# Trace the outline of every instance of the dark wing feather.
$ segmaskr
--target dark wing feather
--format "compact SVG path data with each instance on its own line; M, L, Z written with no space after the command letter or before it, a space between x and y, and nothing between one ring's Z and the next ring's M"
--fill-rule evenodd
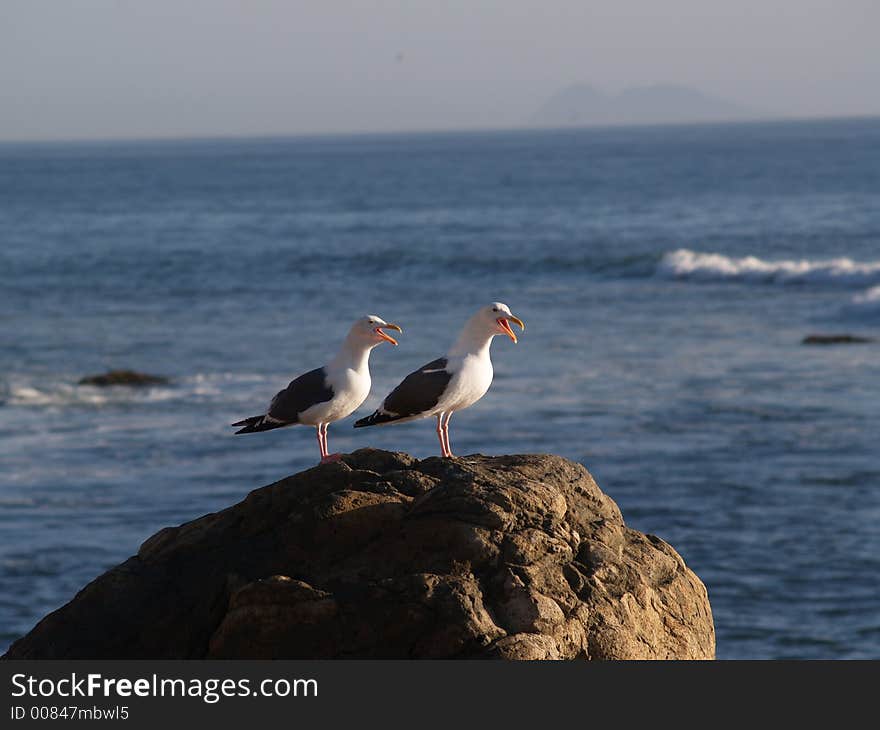
M271 418L287 423L296 423L300 414L315 404L329 401L334 395L333 389L326 383L326 371L322 368L318 368L302 375L293 380L286 388L275 395L271 402L268 413Z
M355 422L355 427L375 425L412 417L431 410L437 405L453 374L446 370L447 358L438 358L408 375L385 399L381 407L370 416Z

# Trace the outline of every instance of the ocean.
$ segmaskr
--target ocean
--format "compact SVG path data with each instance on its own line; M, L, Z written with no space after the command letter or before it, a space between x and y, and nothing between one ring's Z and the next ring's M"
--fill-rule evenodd
M880 658L880 343L810 348L800 342L809 333L843 333L880 338L880 119L635 128L258 139L0 145L0 650L76 594L90 579L132 554L154 531L226 507L253 489L315 464L318 451L312 429L296 428L234 438L230 422L258 413L293 376L324 363L355 318L371 312L405 327L398 348L383 345L372 354L373 394L357 415L366 415L401 376L443 353L473 309L500 299L527 323L519 343L494 340L495 382L486 398L452 420L455 453L552 452L582 462L620 507L628 524L670 542L706 584L716 620L718 658ZM439 452L432 421L354 431L354 416L329 427L332 452L370 446L428 456ZM126 367L171 377L169 386L106 389L76 385L80 376Z

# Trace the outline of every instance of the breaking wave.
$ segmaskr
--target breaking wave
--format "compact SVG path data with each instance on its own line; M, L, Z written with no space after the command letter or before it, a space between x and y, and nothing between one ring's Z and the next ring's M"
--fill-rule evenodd
M679 249L665 254L658 264L656 273L664 277L702 281L739 281L749 283L792 285L811 284L849 288L880 285L880 261L860 263L845 257L832 259L766 260L753 256L737 258L715 253L706 253L685 249Z
M52 380L36 379L31 376L11 376L4 382L0 380L0 405L28 407L100 407L108 405L131 403L144 404L167 401L191 401L210 400L219 396L228 397L236 395L240 389L247 394L250 387L263 385L267 378L261 375L251 374L215 373L188 376L177 379L172 384L141 387L116 386L110 387L98 387L90 385L80 385L73 381L65 379Z

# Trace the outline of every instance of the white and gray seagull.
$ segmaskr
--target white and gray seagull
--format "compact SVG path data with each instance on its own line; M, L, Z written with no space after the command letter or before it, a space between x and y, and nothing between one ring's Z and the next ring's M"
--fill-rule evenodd
M431 362L410 374L385 398L381 406L371 415L355 422L354 428L404 422L434 416L437 420L436 430L441 446L442 457L452 457L448 428L453 413L473 405L488 391L494 376L490 355L491 341L497 335L507 335L516 344L517 338L510 325L513 321L524 331L524 322L512 314L507 304L495 302L478 310L467 322L447 355Z
M371 378L369 370L369 357L372 349L384 341L397 346L397 341L382 330L389 329L403 332L398 325L386 322L378 316L370 315L359 319L353 324L338 353L328 364L299 376L274 396L266 413L233 423L234 427L242 427L236 434L254 433L299 424L315 426L321 455L321 463L338 460L340 454L329 454L327 431L328 425L351 414L367 399L371 386Z

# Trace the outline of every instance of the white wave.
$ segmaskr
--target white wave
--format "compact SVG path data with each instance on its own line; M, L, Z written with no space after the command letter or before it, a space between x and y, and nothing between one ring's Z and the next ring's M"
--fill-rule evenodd
M853 299L853 303L880 307L880 286L875 286L862 293L857 295Z
M869 317L880 316L880 285L869 288L865 291L855 295L847 306L846 311L850 314Z
M753 283L786 284L815 284L845 287L858 287L880 284L880 261L861 263L845 257L832 259L766 260L753 256L737 258L715 253L703 253L683 248L665 254L657 266L657 273L662 276L707 281L724 281L729 280Z
M229 373L212 373L180 377L169 385L139 387L78 385L73 378L44 379L36 380L33 376L21 375L10 376L6 384L0 383L0 404L24 407L68 407L72 406L99 407L116 404L135 403L152 403L168 401L209 401L221 398L253 397L254 391L265 396L271 386L281 384L284 376L272 378L265 375Z
M107 395L98 391L94 388L79 387L69 384L57 383L40 386L12 383L9 388L8 398L7 402L11 405L38 406L50 406L80 404L87 405L102 405L108 401Z

